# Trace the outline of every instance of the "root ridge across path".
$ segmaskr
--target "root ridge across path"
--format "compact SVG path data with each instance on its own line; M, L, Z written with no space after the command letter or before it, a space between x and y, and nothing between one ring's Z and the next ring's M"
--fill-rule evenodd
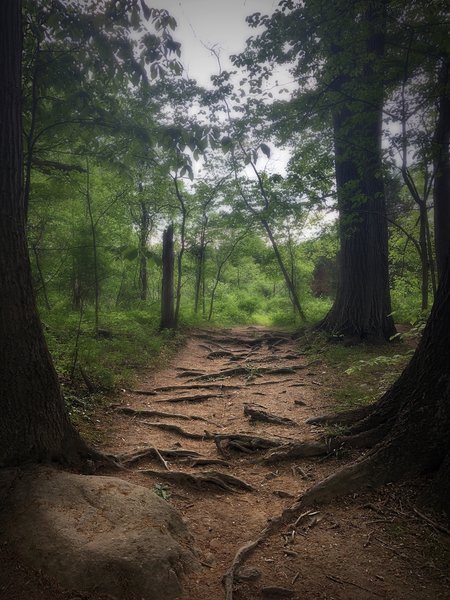
M123 476L136 483L155 489L181 512L195 540L203 570L187 577L182 600L205 600L216 599L253 600L265 597L360 599L375 596L400 599L444 598L444 575L439 579L418 551L408 553L404 546L418 543L408 532L404 540L392 540L386 524L405 525L405 516L396 511L395 499L384 496L347 498L323 508L303 507L299 500L307 490L355 456L355 447L343 447L338 438L330 444L318 416L332 412L329 366L306 356L301 343L288 332L259 327L213 330L199 329L191 333L185 346L165 369L142 376L133 389L123 393L108 416L111 432L105 452L116 455L127 468Z

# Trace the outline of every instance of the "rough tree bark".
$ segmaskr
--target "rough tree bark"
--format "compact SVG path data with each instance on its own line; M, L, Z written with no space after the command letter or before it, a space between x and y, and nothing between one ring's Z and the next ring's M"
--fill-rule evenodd
M2 83L0 90L0 285L0 396L1 400L0 421L0 466L19 464L28 461L54 460L78 465L90 452L70 423L55 371L48 351L36 307L32 284L32 278L25 231L25 207L22 181L23 177L21 101L21 57L22 43L21 20L21 2L17 0L4 0L0 5L0 79Z
M449 147L450 143L450 59L448 56L442 59L439 75L439 99L438 116L433 141L434 147L434 168L435 176L433 192L434 206L436 259L439 277L441 277L446 263L447 256L450 246L450 151Z
M171 224L163 233L162 268L163 269L162 278L161 311L161 316L160 329L172 329L176 327L176 323L174 305L174 254L173 227Z
M360 460L344 468L311 489L306 495L305 501L324 501L338 495L391 482L429 474L433 474L432 489L435 503L446 509L450 510L450 261L447 261L435 301L421 340L411 361L396 382L377 403L370 407L331 417L322 418L322 422L346 422L351 426L346 441L350 446L355 436L366 436L368 447L375 440L377 444Z
M367 35L361 61L353 75L348 74L349 49L332 43L330 62L334 64L338 74L330 87L335 99L335 105L332 111L335 149L335 169L339 216L340 251L338 287L333 307L320 326L327 331L359 339L387 340L396 333L391 313L388 265L388 241L386 211L381 155L382 111L384 95L377 62L384 52L384 13L381 2L379 6L370 5L364 16L367 28ZM346 64L346 72L342 74L342 64Z
M139 287L141 300L146 301L148 294L148 265L147 248L148 240L151 228L151 222L149 210L146 201L141 201L139 205L140 212L139 235ZM139 190L141 194L143 190L142 184L139 184Z

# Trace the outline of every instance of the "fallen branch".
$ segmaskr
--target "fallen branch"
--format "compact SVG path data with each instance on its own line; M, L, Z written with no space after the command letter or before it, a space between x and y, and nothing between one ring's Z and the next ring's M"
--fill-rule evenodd
M196 474L192 474L179 471L171 471L163 472L152 470L138 470L139 473L146 475L163 479L183 485L187 485L201 490L205 487L212 486L228 492L249 491L255 491L254 487L244 481L233 476L216 471L207 471Z
M157 448L155 446L154 450L157 457L160 461L166 470L170 470L168 463L163 457Z
M332 581L333 581L342 585L350 585L366 592L368 592L379 597L385 597L384 595L377 592L372 589L361 586L360 585L348 580L345 580L336 576L328 575L325 576Z
M420 512L415 508L413 508L414 513L419 517L430 525L434 528L445 534L450 536L450 530L438 523L434 521L422 513Z

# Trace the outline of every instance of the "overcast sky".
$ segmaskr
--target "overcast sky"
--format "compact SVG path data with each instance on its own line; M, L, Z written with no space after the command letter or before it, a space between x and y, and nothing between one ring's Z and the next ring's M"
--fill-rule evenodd
M229 68L228 56L244 49L246 39L255 34L255 30L249 27L245 21L245 17L256 12L271 14L278 4L278 0L161 0L159 3L155 0L154 5L168 10L171 15L177 20L177 28L174 33L174 38L182 44L182 61L186 70L186 75L197 80L202 85L208 85L211 74L217 74L218 70L217 59L206 49L212 46L220 53L222 68Z

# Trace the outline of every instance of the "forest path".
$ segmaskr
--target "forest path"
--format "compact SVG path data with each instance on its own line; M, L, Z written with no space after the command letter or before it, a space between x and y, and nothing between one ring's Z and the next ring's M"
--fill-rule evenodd
M266 464L260 460L268 448L293 440L318 440L322 431L305 423L306 418L330 411L330 397L326 393L333 380L325 365L319 361L311 362L288 332L258 327L229 329L193 331L184 347L166 368L143 376L134 390L124 392L102 424L110 428L108 444L102 449L129 458L130 471L120 476L136 483L170 494L169 500L183 515L191 531L202 562L201 570L186 577L184 600L205 600L224 598L222 580L239 547L258 536L269 518L278 515L311 485L343 464L343 457L306 458ZM235 600L288 597L305 600L315 598L347 600L376 597L402 599L448 598L445 578L429 555L435 533L422 521L399 509L398 499L385 491L363 495L334 504L305 517L297 526L282 529L261 545L241 571L233 596ZM135 454L139 449L147 449L139 459Z

